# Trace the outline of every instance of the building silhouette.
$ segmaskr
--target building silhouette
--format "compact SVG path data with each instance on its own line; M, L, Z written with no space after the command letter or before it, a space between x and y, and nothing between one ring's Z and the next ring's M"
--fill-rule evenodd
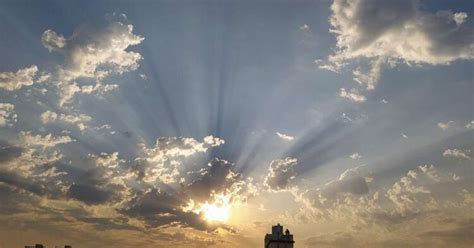
M272 233L270 234L266 234L265 237L264 244L264 248L293 248L294 246L295 241L293 240L293 236L287 228L285 232L283 232L283 225L282 227L279 223L275 226L272 226Z

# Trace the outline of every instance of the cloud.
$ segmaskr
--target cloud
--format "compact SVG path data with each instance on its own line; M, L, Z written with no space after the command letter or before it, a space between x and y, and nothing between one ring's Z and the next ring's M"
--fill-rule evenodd
M436 169L433 165L425 165L417 167L430 178L437 182L440 181L440 178Z
M357 159L359 159L363 157L358 153L354 153L349 156L349 157L354 160Z
M202 143L193 138L179 137L161 137L157 139L155 145L148 149L145 144L140 144L142 155L134 161L137 163L133 170L137 175L139 180L142 180L148 183L155 183L158 181L168 184L175 183L180 175L179 167L185 158L198 153L203 153L207 152L209 148L217 147L225 143L225 141L217 137L209 136L205 136Z
M212 147L217 147L222 145L226 142L224 140L214 136L210 135L203 138L204 143L211 146Z
M194 201L203 202L210 199L213 194L231 194L237 196L237 191L241 191L243 186L243 178L241 174L234 171L234 167L235 165L225 160L214 158L209 162L207 166L198 171L197 176L184 188L184 192Z
M140 54L135 52L125 51L128 47L140 44L145 38L133 34L133 25L126 25L121 22L110 22L100 27L95 27L89 26L78 29L74 31L73 35L66 39L62 36L51 30L46 30L43 34L41 39L44 46L51 51L59 52L65 56L66 60L66 65L63 69L63 78L71 80L82 77L100 79L109 74L114 72L120 74L124 72L137 69L139 65L138 63L142 58Z
M1 72L0 75L0 88L6 90L10 91L17 90L23 87L24 86L30 86L34 84L35 82L35 75L36 77L38 71L38 67L36 65L32 65L32 66L21 69L15 72Z
M17 115L14 110L15 106L13 104L7 103L0 103L0 127L12 126L16 121L17 123Z
M454 244L458 247L471 247L474 241L474 219L470 218L457 222L454 227L434 230L422 232L419 236L423 238L428 238L428 239L441 241L444 246L451 246Z
M340 88L340 92L339 95L340 97L348 99L354 102L364 102L367 100L365 96L359 93L359 92L357 89L353 88L349 91L348 91L344 88Z
M106 204L117 206L131 198L132 190L129 183L134 174L129 172L125 169L118 166L125 163L125 160L120 159L117 151L112 153L101 153L98 155L89 154L88 159L84 161L81 167L82 171L76 172L71 181L72 181L67 190L67 197L81 201L87 204Z
M337 233L323 234L319 235L310 237L303 240L304 245L306 245L306 247L354 247L355 243L354 245L355 240L353 236L351 234L343 232L335 232Z
M365 212L375 208L375 202L378 198L378 191L373 194L369 194L369 187L368 183L373 180L364 170L364 166L360 166L354 168L348 169L335 179L328 182L321 187L305 191L295 197L303 202L309 212L303 213L309 217L305 217L318 219L323 218L328 218L343 219L347 217L346 211L349 209Z
M74 115L62 114L63 113L58 114L54 112L50 111L46 111L42 113L40 117L43 124L45 124L53 122L62 122L70 124L75 125L81 130L83 130L87 127L85 123L90 121L91 117L87 115L83 114Z
M457 175L455 174L454 173L452 177L453 181L459 181L460 179L461 178Z
M355 167L357 168L347 170L341 174L337 180L334 180L326 184L322 191L322 195L327 198L331 198L339 194L348 193L356 195L361 195L369 193L369 189L367 183L368 179L362 176L359 171L361 167Z
M471 160L471 157L465 153L469 153L471 151L469 150L465 150L465 151L458 149L447 149L443 152L443 156L446 157L451 157L460 159Z
M60 144L65 144L71 142L75 141L68 136L58 136L56 137L51 134L48 134L43 136L39 134L37 135L32 134L30 131L24 132L26 131L22 131L21 133L20 131L19 137L23 144L24 144L29 147L39 146L45 148L50 148Z
M337 42L337 51L328 57L329 63L325 66L331 68L341 68L350 60L361 58L369 58L370 68L367 73L358 68L353 71L355 81L369 90L374 89L379 78L382 66L388 64L393 67L400 62L410 65L415 64L426 64L433 65L446 64L459 59L470 59L474 58L472 33L473 29L471 25L466 25L465 21L468 17L467 13L461 12L454 13L448 10L444 10L433 13L428 12L422 8L419 1L412 0L392 1L386 1L362 0L358 1L340 0L334 0L331 6L332 15L330 16L331 32L335 34Z
M279 191L289 189L292 181L293 181L297 174L294 169L297 164L297 159L288 157L283 160L275 160L271 161L268 169L268 173L264 180L264 184L270 189L275 191Z
M139 53L126 50L130 47L140 44L144 39L143 37L133 34L133 25L127 25L118 21L108 21L107 23L95 26L85 26L75 30L68 39L52 30L46 30L42 35L41 40L44 46L51 52L57 52L61 54L65 57L65 64L56 72L55 79L57 81L60 95L60 106L70 102L76 93L81 92L86 94L97 93L104 93L116 88L118 85L103 85L102 80L113 74L121 74L125 72L136 70L142 57ZM79 78L92 79L94 84L90 85L79 86L74 80Z
M180 225L187 226L191 226L200 230L206 230L208 227L203 218L196 214L191 212L184 212L181 206L186 203L182 199L175 195L169 194L156 188L152 188L135 195L131 200L126 207L120 210L121 212L130 216L146 222L149 227L158 227L174 223Z
M467 126L464 126L468 129L474 129L474 120L469 123L465 125Z
M456 123L453 121L449 121L445 123L439 122L437 125L438 127L444 131L448 129L454 125Z
M72 198L76 199L88 204L97 204L104 203L110 200L113 195L114 192L105 190L101 188L95 186L83 184L73 184L69 187L67 195Z
M406 176L403 177L397 182L386 192L386 196L395 204L397 212L406 215L412 213L418 212L421 205L424 205L432 199L430 196L431 192L426 188L415 184L416 180L416 172L412 171L409 171ZM426 195L429 197L419 197L420 193L422 195Z
M277 136L282 139L288 141L290 141L294 140L295 137L293 136L288 135L283 133L277 132L276 131Z
M144 191L139 191L120 211L132 217L136 218L145 222L148 227L171 226L177 226L192 227L198 230L214 230L219 227L225 228L225 225L218 223L207 223L204 219L203 212L206 205L218 203L220 199L225 199L230 204L236 204L241 203L249 197L252 192L249 187L251 182L244 179L242 175L233 171L234 165L225 160L217 159L212 159L207 166L194 173L190 173L192 177L189 184L182 184L180 188L172 192L167 192L158 188L150 188Z
M301 26L298 28L302 31L309 31L310 28L309 25L305 24Z

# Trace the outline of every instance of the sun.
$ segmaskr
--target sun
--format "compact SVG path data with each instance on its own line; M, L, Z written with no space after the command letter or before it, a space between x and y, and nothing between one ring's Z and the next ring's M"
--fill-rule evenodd
M220 222L224 222L228 220L230 215L230 206L228 205L224 205L213 203L215 204L204 204L203 207L203 211L204 217L207 221L212 222L216 222L214 221Z
M194 200L190 199L186 206L183 207L183 211L188 212L192 212L196 214L201 215L203 219L209 222L226 222L230 219L231 211L230 196L222 194L212 194L211 198L213 198L211 202L207 201L204 203L196 203Z
M214 196L213 194L214 201L211 203L207 202L201 205L200 211L203 215L205 220L209 222L225 222L229 219L230 215L230 211L231 207L230 202L230 197L223 194L215 194Z

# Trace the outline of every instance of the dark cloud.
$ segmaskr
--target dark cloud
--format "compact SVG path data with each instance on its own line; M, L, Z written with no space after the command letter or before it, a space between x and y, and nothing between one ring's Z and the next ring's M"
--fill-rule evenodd
M210 161L207 166L191 174L192 179L190 183L186 185L182 184L178 190L171 192L166 192L157 188L152 188L145 191L137 192L135 196L126 204L127 206L119 210L120 212L143 221L150 227L156 227L170 225L176 225L196 228L194 229L211 231L219 227L230 230L229 228L222 224L212 224L205 221L202 215L191 211L185 211L184 209L190 201L197 203L202 203L206 201L211 201L213 194L226 193L236 193L229 191L236 190L242 190L235 185L242 183L242 176L231 169L235 166L227 161L216 158Z
M283 190L289 188L290 182L295 178L297 174L293 167L297 164L297 160L292 158L287 158L283 160L274 160L270 163L267 176L265 177L264 184L268 187L273 190Z
M12 146L5 142L0 141L0 163L5 162L7 162L18 157L22 154L23 148L15 146Z
M76 199L88 204L97 204L104 203L111 199L113 195L113 192L102 189L95 186L90 185L78 184L73 184L69 187L67 195L72 198Z
M208 166L200 170L197 174L197 178L185 187L184 191L186 195L193 199L197 201L202 201L206 200L210 197L212 192L220 193L228 189L234 184L242 180L242 175L233 171L234 164L231 163L225 160L214 158L208 164Z
M454 228L448 228L440 230L435 230L427 231L419 235L421 238L435 240L439 241L448 246L454 244L458 247L472 247L472 244L474 244L474 219L470 218L465 220L459 221Z
M304 240L303 243L308 247L353 247L354 245L354 239L352 235L344 232L337 232L335 233L327 234L310 237Z
M209 227L202 217L192 212L185 212L181 209L186 203L184 199L177 195L174 195L163 192L156 188L155 188L139 193L127 204L129 206L119 211L127 215L144 221L150 227L157 227L175 224L185 226L190 226L200 230L205 230Z

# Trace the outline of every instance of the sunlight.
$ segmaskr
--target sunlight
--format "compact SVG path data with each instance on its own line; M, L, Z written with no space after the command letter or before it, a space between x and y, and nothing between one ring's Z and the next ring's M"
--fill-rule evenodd
M201 214L206 221L211 222L225 222L229 219L231 206L230 203L230 197L222 194L213 195L213 202L211 203L208 202L196 204L193 200L190 200L187 205L183 209L183 211L188 212L193 212L197 214Z
M214 195L214 202L211 204L207 202L202 205L201 208L201 213L203 213L206 220L210 222L214 222L215 221L220 222L224 222L228 220L230 216L230 197L222 194L218 194L220 195Z
M204 216L207 221L214 222L212 221L224 222L229 219L230 213L230 206L228 205L207 204L206 204L203 205L203 210Z

